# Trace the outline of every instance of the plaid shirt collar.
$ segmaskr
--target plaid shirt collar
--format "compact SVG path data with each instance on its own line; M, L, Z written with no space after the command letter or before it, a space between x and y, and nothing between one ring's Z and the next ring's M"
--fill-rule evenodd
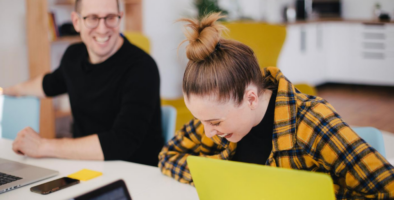
M286 109L275 109L274 131L273 134L273 152L280 151L288 150L293 148L296 142L296 117L297 113L296 98L295 96L296 90L293 84L284 77L282 73L278 68L274 67L268 67L264 68L262 72L264 77L269 77L270 81L272 81L278 85L278 92L276 100L276 105L289 105L287 106L281 106ZM226 149L233 142L230 142L226 139L216 135L211 138L216 144L220 145ZM288 127L289 123L291 128L289 129ZM232 145L236 145L234 142Z

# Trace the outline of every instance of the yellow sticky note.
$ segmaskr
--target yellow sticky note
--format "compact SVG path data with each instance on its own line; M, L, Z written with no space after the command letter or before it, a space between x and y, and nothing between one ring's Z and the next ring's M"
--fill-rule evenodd
M100 172L92 170L87 169L83 169L75 173L68 175L69 178L77 179L81 181L87 181L91 179L95 178L102 175L102 172Z

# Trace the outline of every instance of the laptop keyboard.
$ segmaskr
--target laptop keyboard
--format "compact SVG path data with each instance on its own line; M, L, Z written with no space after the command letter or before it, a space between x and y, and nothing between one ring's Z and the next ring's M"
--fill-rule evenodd
M0 186L8 183L22 179L22 178L6 174L0 172Z

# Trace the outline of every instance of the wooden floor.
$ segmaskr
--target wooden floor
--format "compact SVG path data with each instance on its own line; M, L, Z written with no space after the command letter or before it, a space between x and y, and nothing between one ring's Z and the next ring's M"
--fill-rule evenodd
M334 107L347 124L355 126L370 126L393 133L394 133L394 87L365 86L357 85L331 84L325 84L317 87L318 95L319 96L327 100Z

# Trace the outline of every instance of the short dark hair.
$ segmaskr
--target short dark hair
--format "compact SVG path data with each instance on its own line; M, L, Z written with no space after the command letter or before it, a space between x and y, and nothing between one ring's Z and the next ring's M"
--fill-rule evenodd
M81 6L82 0L76 0L75 3L75 12L80 13L81 11ZM116 0L117 4L118 12L120 9L119 4L119 0Z

